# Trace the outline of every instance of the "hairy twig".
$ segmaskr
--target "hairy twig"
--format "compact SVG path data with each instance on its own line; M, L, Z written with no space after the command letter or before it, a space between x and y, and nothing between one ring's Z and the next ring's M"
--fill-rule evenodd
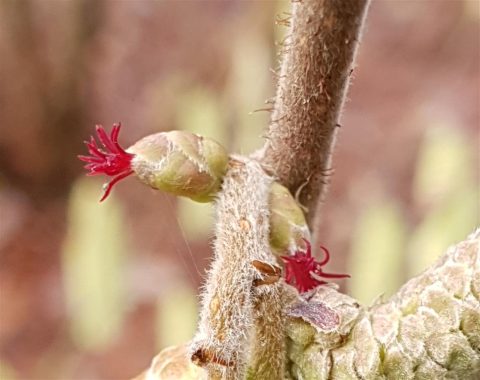
M307 208L307 219L311 227L319 197L323 193L331 164L331 156L341 108L345 98L362 24L369 0L347 0L343 1L315 0L305 0L293 3L293 12L289 34L284 44L284 50L273 113L261 159L267 169L285 186L295 195L299 189L299 201Z
M210 379L244 379L248 363L257 362L249 357L252 350L258 358L273 357L262 352L270 347L254 344L266 338L277 343L275 348L283 348L284 338L280 310L269 313L270 328L255 328L258 314L264 311L263 303L267 302L277 309L280 304L281 288L275 284L260 284L265 277L259 268L267 266L275 267L276 259L269 249L269 192L272 179L265 174L257 162L245 158L237 157L230 160L228 169L224 179L223 187L216 202L216 239L214 247L214 260L208 276L202 301L199 329L191 347L191 357L195 363L207 369ZM268 371L270 378L282 378L284 362L275 363L275 368ZM251 372L263 372L267 369L257 368L254 364ZM285 356L285 351L281 349L280 354Z
M254 307L255 307L255 326L253 339L252 341L248 375L247 380L264 379L284 379L286 367L286 343L284 306L286 299L284 283L280 281L273 284L263 286L257 289Z

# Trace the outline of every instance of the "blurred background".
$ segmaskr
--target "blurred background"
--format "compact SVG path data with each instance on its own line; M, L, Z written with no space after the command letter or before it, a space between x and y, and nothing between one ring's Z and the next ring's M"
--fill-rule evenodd
M86 152L83 144L99 122L108 129L119 120L124 125L120 139L125 148L145 135L162 130L185 129L217 139L234 152L248 153L262 146L262 135L270 114L258 111L274 93L274 77L270 69L278 67L277 45L286 31L274 21L289 12L289 2L208 1L0 0L0 379L123 379L139 374L162 347L187 341L195 330L198 292L211 256L212 210L210 205L200 205L151 190L130 177L116 186L111 196L100 205L102 178L86 178L77 154ZM373 1L365 30L334 157L334 173L319 225L320 243L328 247L333 255L328 271L349 272L353 278L341 283L342 288L368 305L381 295L390 296L406 279L419 273L450 245L462 239L479 224L479 66L480 6L478 1L391 1Z

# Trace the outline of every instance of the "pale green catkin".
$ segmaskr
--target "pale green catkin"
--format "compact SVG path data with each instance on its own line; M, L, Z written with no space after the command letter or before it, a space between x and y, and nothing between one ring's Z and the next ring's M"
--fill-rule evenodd
M480 379L480 229L466 240L449 249L431 268L408 282L389 301L376 304L367 310L359 307L355 300L328 287L320 287L308 304L322 305L323 309L330 310L339 316L337 328L327 331L311 322L316 315L306 314L305 318L295 318L286 325L289 338L289 350L290 367L293 378L305 380L350 379L386 379L390 380L451 379L471 380Z

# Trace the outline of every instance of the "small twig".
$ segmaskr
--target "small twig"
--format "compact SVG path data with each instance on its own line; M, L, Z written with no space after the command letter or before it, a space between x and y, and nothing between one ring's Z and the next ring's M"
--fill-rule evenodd
M300 202L308 208L307 219L311 227L318 199L325 190L323 171L330 166L336 127L345 96L362 25L368 4L368 0L353 0L333 1L305 0L294 3L289 35L281 45L288 48L284 51L284 55L278 82L276 100L263 153L262 161L293 194L309 179L306 187L301 193Z
M269 377L255 377L258 378L282 378L285 364L284 359L284 331L282 326L280 268L275 265L276 259L269 246L269 195L272 179L264 173L258 162L245 158L237 157L229 161L229 168L224 178L222 189L218 194L216 202L216 236L214 258L207 280L203 296L199 328L191 347L191 357L194 362L207 370L210 379L217 378L219 373L222 379L244 379L248 365L250 373L265 374ZM276 363L274 368L269 367L267 372L259 358L271 360ZM271 347L282 347L282 351L271 352ZM260 322L266 318L270 326L265 326ZM271 310L262 312L265 305L270 305ZM254 357L248 356L252 352L256 352Z

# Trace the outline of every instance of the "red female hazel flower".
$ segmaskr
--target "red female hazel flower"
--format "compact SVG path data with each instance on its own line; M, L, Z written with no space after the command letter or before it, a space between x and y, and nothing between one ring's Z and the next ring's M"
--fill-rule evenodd
M131 164L134 154L128 153L119 145L118 140L121 124L114 124L109 137L101 125L96 125L97 136L104 148L100 148L92 135L89 141L85 141L90 156L79 155L78 158L87 163L84 167L90 172L86 175L97 175L104 174L113 178L109 182L104 185L104 193L100 201L101 202L107 198L113 187L117 182L133 173Z
M329 250L322 246L321 248L325 255L325 258L321 261L316 261L311 252L311 243L305 239L303 239L306 245L306 251L296 251L294 255L281 257L285 264L285 278L287 283L296 287L300 293L304 293L320 285L328 283L321 278L347 278L351 275L343 274L333 274L324 272L322 266L326 265L330 258Z

